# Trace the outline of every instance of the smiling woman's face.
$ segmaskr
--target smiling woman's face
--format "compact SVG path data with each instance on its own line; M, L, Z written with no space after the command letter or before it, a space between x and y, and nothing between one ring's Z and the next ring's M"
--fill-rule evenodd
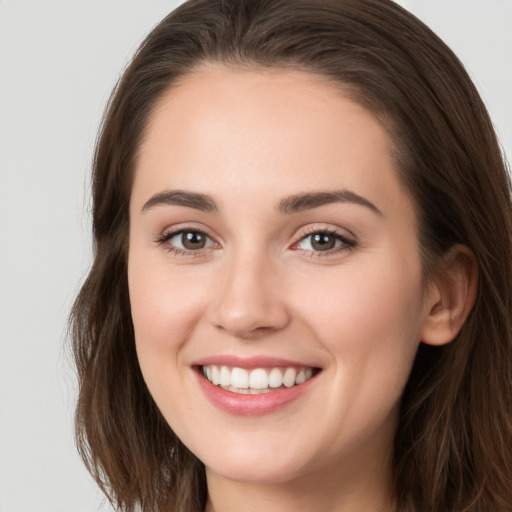
M428 313L416 232L416 218L411 199L398 180L389 136L370 113L318 78L298 71L238 71L209 67L189 76L162 98L152 116L139 155L130 206L129 287L138 358L147 385L166 420L183 442L205 463L208 473L242 481L281 482L335 468L347 478L382 470L388 459L396 424L398 406L422 333L423 323Z

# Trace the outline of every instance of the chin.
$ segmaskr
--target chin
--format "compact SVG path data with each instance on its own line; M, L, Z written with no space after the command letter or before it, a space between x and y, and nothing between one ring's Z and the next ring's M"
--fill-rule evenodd
M226 449L220 454L202 459L207 469L229 480L265 484L290 482L308 471L309 462L301 457L301 451L295 450L291 453L271 448L259 449L255 448L248 450L246 445L238 449Z
M239 460L233 461L228 460L212 466L207 466L207 471L211 471L229 480L243 482L250 482L260 484L281 484L289 482L299 477L301 473L296 466L292 468L285 465L275 465L275 463L268 464L262 461L250 462L246 460Z

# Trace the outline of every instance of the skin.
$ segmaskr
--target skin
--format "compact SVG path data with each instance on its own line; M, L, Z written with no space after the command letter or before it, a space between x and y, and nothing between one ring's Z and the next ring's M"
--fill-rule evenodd
M317 76L297 71L234 70L209 65L190 75L161 98L150 119L140 151L130 203L129 288L138 357L147 385L166 420L184 443L206 466L209 494L208 511L381 511L394 509L389 480L389 465L399 403L420 340L440 344L451 340L464 318L454 312L468 296L466 281L457 288L424 285L418 247L416 217L411 199L398 179L389 135L371 114ZM281 357L323 369L305 394L292 403L262 416L239 416L217 409L201 391L193 364L197 359L218 354ZM276 207L290 195L347 189L370 202L379 210L351 201L336 202L285 214ZM203 211L190 206L167 204L144 206L156 194L173 190L206 194L216 202L217 211ZM205 231L209 237L204 249L185 252L180 249L181 235L162 241L171 232L184 229ZM328 230L351 241L328 251L312 250L310 232ZM458 264L456 270L463 277L467 265Z

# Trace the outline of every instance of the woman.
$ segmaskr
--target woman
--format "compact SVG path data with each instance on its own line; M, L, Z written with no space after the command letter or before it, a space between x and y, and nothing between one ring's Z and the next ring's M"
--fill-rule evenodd
M112 503L122 510L196 511L261 510L469 511L512 510L512 465L511 224L510 186L500 150L485 108L458 59L427 27L391 1L194 0L181 5L150 33L120 80L109 105L93 165L95 262L74 306L71 322L80 381L76 436L85 462Z

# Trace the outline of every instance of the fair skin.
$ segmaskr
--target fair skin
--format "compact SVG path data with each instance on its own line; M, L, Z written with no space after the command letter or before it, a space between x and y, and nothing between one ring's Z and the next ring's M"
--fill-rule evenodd
M399 403L420 340L434 344L447 343L455 336L471 307L475 288L467 277L473 275L462 247L452 253L442 281L427 286L423 281L413 203L397 177L390 136L370 113L316 76L298 71L230 70L206 65L165 94L150 118L138 158L130 205L129 288L138 357L146 383L167 422L189 449L205 464L209 495L207 512L308 511L383 512L394 508L389 479L390 459ZM306 383L266 388L269 393L248 394L247 386L225 391L202 375L214 367L249 374L258 367L266 373L305 370Z

